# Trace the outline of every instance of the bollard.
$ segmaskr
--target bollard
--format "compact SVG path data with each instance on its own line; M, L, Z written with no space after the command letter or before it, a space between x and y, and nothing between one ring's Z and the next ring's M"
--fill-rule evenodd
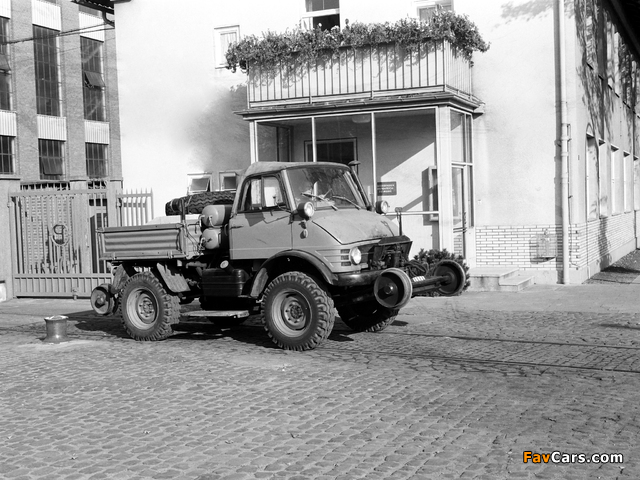
M67 327L67 319L68 317L60 315L53 315L55 316L47 317L44 319L46 323L46 330L47 334L43 341L45 343L60 343L69 341L66 331Z

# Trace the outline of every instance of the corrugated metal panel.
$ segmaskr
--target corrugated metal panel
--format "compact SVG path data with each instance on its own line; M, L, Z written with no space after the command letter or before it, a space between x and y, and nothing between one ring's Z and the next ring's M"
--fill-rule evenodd
M17 128L16 113L7 111L0 111L0 135L7 136L17 136Z
M116 260L150 258L184 258L192 255L198 250L199 235L197 231L197 225L190 225L188 236L183 230L181 224L159 224L134 227L113 227L97 234L101 237L101 260Z
M108 273L104 274L69 275L59 274L50 274L30 275L18 274L14 276L14 296L19 297L82 297L86 298L90 297L92 290L101 284L112 282L112 275Z
M104 42L105 40L105 34L102 28L106 27L106 26L101 18L93 15L87 14L83 12L79 12L79 25L80 29L88 28L88 31L81 31L80 35L85 37Z
M66 122L66 117L58 117L42 115L37 115L38 133L38 138L43 139L58 140L67 141Z
M110 127L108 122L85 121L85 142L89 143L108 144L110 143Z
M7 18L11 18L11 0L0 0L0 16Z
M60 31L61 29L61 10L59 5L39 0L32 0L32 23L35 25Z

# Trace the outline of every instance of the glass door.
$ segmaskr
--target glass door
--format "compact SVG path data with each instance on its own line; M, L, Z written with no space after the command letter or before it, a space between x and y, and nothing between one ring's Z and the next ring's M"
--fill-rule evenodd
M468 210L469 192L467 174L467 168L463 166L452 166L452 203L454 247L454 254L466 257L466 237L468 225Z

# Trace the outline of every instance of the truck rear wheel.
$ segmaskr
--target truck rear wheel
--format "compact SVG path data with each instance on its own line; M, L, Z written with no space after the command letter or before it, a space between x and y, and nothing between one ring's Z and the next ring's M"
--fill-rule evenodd
M376 302L368 302L354 304L344 305L337 308L341 320L351 329L358 332L377 332L383 330L394 321L399 311L398 309L394 309L381 306Z
M121 306L123 325L128 334L135 340L153 341L166 339L172 332L171 324L179 322L180 309L178 296L168 293L162 284L151 271L134 274L126 283L123 290Z
M335 320L333 301L324 289L311 277L301 272L288 272L277 277L269 284L264 293L263 304L263 325L272 341L280 347L287 350L309 350L315 348L329 336Z

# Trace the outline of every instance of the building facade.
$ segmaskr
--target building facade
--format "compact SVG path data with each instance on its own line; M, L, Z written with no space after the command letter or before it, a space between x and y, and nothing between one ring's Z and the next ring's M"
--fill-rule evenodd
M0 299L22 294L70 295L78 293L77 279L104 272L104 265L98 266L93 233L97 227L106 224L122 184L115 37L113 26L106 22L100 11L65 0L0 0L0 194L3 206L0 210L0 246ZM55 285L53 288L40 289L39 284Z
M256 161L358 161L359 174L372 200L384 199L401 214L403 230L414 240L413 255L421 249L444 248L463 255L472 268L514 268L531 273L539 283L579 283L637 247L637 213L640 208L639 81L640 39L637 8L632 0L557 0L553 2L478 0L282 0L277 6L257 0L188 2L179 6L167 0L82 1L115 9L118 31L124 185L153 185L160 210L164 202L186 193L195 180L211 189L229 188L230 172ZM409 17L427 20L438 10L449 10L470 17L491 47L486 53L475 53L471 62L458 55L446 42L409 55L391 44L360 52L345 46L338 58L301 67L293 60L275 75L262 73L258 64L245 73L226 70L225 52L229 44L246 36L297 28L345 28L347 23L390 22ZM157 26L171 25L171 36Z

